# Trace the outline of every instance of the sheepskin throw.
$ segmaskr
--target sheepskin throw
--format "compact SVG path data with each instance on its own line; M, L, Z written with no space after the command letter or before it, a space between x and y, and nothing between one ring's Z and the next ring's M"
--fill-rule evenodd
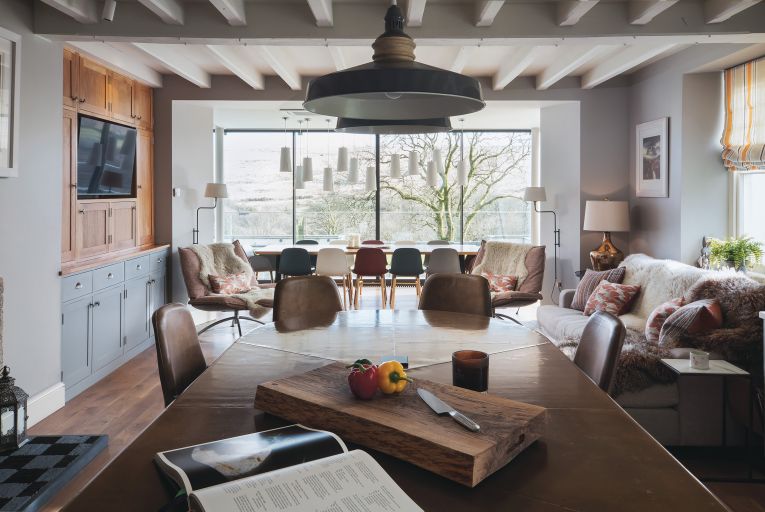
M247 282L250 282L254 274L250 265L235 253L233 244L223 243L215 243L208 245L194 245L190 247L200 260L200 270L199 277L209 291L211 288L209 275L223 275L243 273L247 276ZM228 296L243 300L253 315L257 317L266 313L270 309L257 304L264 299L272 299L274 290L270 288L260 288L255 286L250 290L243 293L232 294Z
M525 264L526 255L533 246L529 244L519 244L510 242L494 241L488 241L485 246L485 253L481 261L472 269L472 274L481 275L482 273L489 274L507 276L517 276L517 280L516 289L520 286L528 274L528 271Z

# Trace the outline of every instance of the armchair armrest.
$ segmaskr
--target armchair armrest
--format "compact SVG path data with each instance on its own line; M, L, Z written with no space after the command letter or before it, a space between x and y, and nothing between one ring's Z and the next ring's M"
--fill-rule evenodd
M560 292L559 299L559 306L563 308L570 309L575 293L576 289L565 289Z

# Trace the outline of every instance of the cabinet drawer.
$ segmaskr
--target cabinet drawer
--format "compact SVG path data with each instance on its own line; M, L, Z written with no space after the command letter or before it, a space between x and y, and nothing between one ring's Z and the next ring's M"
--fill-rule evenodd
M91 293L93 289L92 273L90 272L64 277L62 280L62 301L65 302Z
M169 251L160 251L150 255L151 259L151 273L159 273L163 274L166 273L167 265L167 260L169 255Z
M141 257L129 260L125 262L125 279L129 279L145 275L148 275L151 269L151 255L147 255Z
M93 271L93 286L94 292L124 281L124 264L122 263L115 264L100 268Z

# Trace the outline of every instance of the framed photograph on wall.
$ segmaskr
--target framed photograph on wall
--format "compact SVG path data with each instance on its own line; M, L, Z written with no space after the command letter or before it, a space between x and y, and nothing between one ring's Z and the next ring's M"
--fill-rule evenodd
M668 197L668 118L662 118L656 120L640 124L636 128L636 197Z
M19 123L20 65L19 67L21 36L0 27L0 177L18 177L18 143Z

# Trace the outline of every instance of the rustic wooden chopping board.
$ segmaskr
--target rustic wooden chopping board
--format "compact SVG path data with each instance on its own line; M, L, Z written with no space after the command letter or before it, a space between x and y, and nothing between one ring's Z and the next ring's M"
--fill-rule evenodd
M291 421L334 432L345 440L385 453L467 486L474 487L484 479L505 465L543 434L546 415L545 408L416 378L400 395L378 395L371 401L355 399L347 386L348 371L342 363L335 363L303 374L258 385L254 406L261 410ZM466 430L447 415L437 416L415 392L418 387L426 389L478 423L482 429L476 433Z

